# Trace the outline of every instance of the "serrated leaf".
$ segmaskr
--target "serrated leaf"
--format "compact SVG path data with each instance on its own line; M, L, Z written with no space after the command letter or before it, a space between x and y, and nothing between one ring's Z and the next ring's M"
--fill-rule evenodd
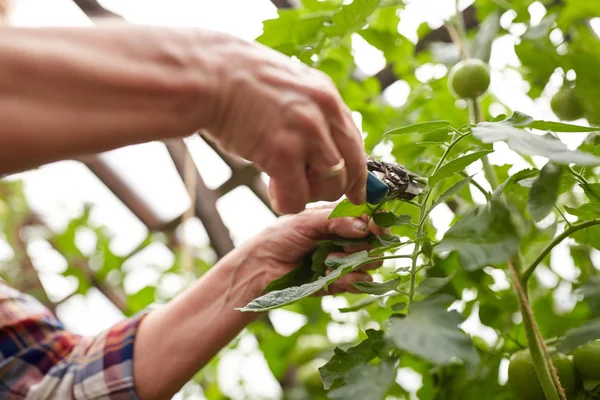
M389 212L381 212L373 214L373 221L379 226L384 228L388 228L394 226L399 226L403 225L410 224L412 217L409 215L400 215L398 216L393 213Z
M384 133L384 135L390 135L417 134L425 134L433 132L441 129L446 128L450 131L450 121L432 121L426 122L418 123L399 128L394 129Z
M444 179L462 171L468 166L474 162L489 154L493 152L493 150L484 150L462 156L451 161L441 166L439 170L433 175L429 179L429 186L433 187L435 184Z
M600 183L595 183L593 184L581 184L580 186L584 191L586 195L592 204L596 204L600 205Z
M352 286L358 290L364 293L376 295L382 295L390 291L396 290L401 282L401 278L397 278L384 282L380 283L376 282L358 282L352 283Z
M342 217L360 217L366 214L370 216L372 212L366 203L360 205L356 205L352 203L348 200L344 198L332 211L328 218L329 219L337 218Z
M429 210L429 212L439 205L443 203L455 195L466 185L472 180L472 175L463 179L452 186L447 190L436 200L432 204Z
M554 162L560 164L600 165L600 158L593 155L576 150L569 150L560 140L546 136L536 135L523 129L518 128L517 126L527 126L530 122L523 123L521 117L515 117L516 123L510 121L511 119L499 122L483 122L472 128L473 135L484 143L492 143L500 141L506 142L510 148L518 153L526 155L537 155L545 157Z
M380 4L382 0L356 0L351 3L343 6L332 17L332 25L324 29L329 37L343 37L360 29L367 23L367 19L377 8Z
M546 217L552 210L557 199L560 183L560 177L562 173L562 168L550 162L548 162L541 170L530 191L528 202L528 210L532 217L536 221L540 221Z
M454 272L450 275L445 277L430 277L425 279L421 282L417 288L417 291L426 296L432 295L432 294L436 293L444 287L451 282L454 277Z
M600 339L600 319L596 319L590 321L579 327L569 330L558 346L558 350L562 352L571 353L576 348L593 340Z
M316 279L320 276L324 275L327 268L325 262L328 256L332 253L342 251L343 247L336 244L332 241L322 241L317 243L317 247L312 254L311 259L311 269L314 273L313 275L313 279Z
M376 365L368 364L356 366L352 370L348 372L344 380L344 385L330 391L327 397L331 400L363 400L367 399L374 400L383 400L387 392L393 383L396 375L396 369L391 361L383 361Z
M366 331L367 337L363 342L345 351L339 348L335 348L333 357L323 366L319 370L325 389L329 389L339 380L343 379L345 375L355 367L360 366L368 362L377 356L380 349L385 345L384 332L370 329Z
M600 127L588 127L570 124L558 122L538 120L536 120L524 126L530 128L547 131L556 132L591 132L600 131Z
M534 175L538 173L538 170L526 169L518 172L510 176L499 186L495 189L492 195L492 199L496 200L500 199L500 198L504 191L506 187L510 184L516 183L523 180L530 178Z
M281 290L272 291L252 301L246 307L236 309L243 312L260 312L280 307L294 303L323 289L341 277L363 265L373 262L376 258L369 257L367 251L362 251L343 258L331 258L326 261L327 266L334 268L332 272L328 275L321 277L315 281L298 286L291 287Z
M584 204L576 208L572 208L565 205L565 210L570 214L578 217L584 220L588 220L593 219L600 217L600 209L597 205L589 204Z
M387 336L398 348L418 356L436 365L446 365L452 363L456 357L468 364L474 365L478 363L479 358L470 338L467 334L460 330L459 326L464 320L461 314L455 311L446 311L453 299L449 295L438 295L412 304L405 318L396 318L392 320Z
M474 270L489 265L499 264L507 261L516 254L519 244L519 238L511 220L510 213L499 200L493 200L486 205L477 207L449 229L442 240L434 249L434 252L456 251L459 255L462 267L467 270Z

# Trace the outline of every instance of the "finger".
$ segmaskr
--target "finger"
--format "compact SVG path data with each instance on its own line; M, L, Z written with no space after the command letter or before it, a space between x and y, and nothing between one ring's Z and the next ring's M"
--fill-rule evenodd
M309 189L303 164L294 162L287 165L285 173L280 173L270 178L269 185L269 195L274 209L279 213L286 214L298 213L304 209L308 200Z
M377 236L380 236L386 233L390 233L392 229L388 228L383 228L379 226L375 223L373 219L372 218L369 222L369 228L370 232Z
M380 268L383 264L383 261L375 261L377 262L370 263L363 266L358 269L358 271L368 271Z
M346 196L353 204L363 204L366 200L366 184L367 176L366 157L362 138L352 119L349 109L344 114L343 120L338 123L333 122L331 126L332 135L335 143L345 161L348 175L348 184L346 192Z
M360 218L346 217L327 219L331 212L331 208L314 208L298 216L303 219L298 223L298 229L306 229L311 231L305 232L309 237L325 237L333 235L346 238L353 239L363 238L369 235L367 222Z
M349 253L353 253L362 251L367 250L367 251L372 249L372 246L367 242L362 242L364 243L359 243L351 244L343 246L343 251Z

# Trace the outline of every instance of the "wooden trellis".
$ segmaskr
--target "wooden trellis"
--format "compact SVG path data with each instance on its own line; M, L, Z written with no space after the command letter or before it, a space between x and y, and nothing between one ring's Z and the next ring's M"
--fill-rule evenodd
M233 240L216 207L217 199L240 186L246 186L273 212L268 196L266 186L261 179L260 171L251 165L221 151L209 141L205 141L232 170L231 178L213 191L207 187L197 170L194 178L195 196L193 215L199 218L207 233L212 247L219 258L222 257L234 248ZM163 231L172 232L184 219L183 215L171 221L161 219L135 190L129 186L109 164L97 155L86 159L84 163L95 176L151 231ZM82 259L77 265L84 273L92 284L123 312L128 311L125 296L120 289L107 284L95 276L95 271ZM185 181L186 173L186 158L190 157L188 149L182 138L164 142L171 158L181 178ZM105 17L118 18L122 17L106 9L95 0L73 0L89 18ZM451 37L444 26L425 35L416 46L416 53L426 49L432 41L451 42ZM393 70L393 66L389 65L375 75L384 89L389 86L398 79ZM474 6L469 6L463 13L468 30L477 26ZM50 303L37 276L24 289L32 290L32 286L43 292L39 297L53 309L55 305ZM292 8L295 4L290 0L272 0L273 4L279 8ZM24 247L22 251L26 259L21 260L22 268L35 273ZM44 224L38 218L31 223Z

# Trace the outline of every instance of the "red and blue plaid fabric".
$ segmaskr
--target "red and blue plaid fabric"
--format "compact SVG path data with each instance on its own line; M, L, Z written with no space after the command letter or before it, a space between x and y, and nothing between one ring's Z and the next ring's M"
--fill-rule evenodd
M68 332L57 318L46 308L32 297L11 288L0 279L0 400L35 399L84 399L123 400L137 399L133 383L133 351L135 335L143 314L123 321L95 337L85 337Z

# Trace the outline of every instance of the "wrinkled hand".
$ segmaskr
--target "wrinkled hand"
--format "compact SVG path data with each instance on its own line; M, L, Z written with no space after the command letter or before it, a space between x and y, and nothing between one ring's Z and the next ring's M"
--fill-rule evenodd
M251 257L257 262L253 268L259 268L263 270L260 283L261 290L274 280L279 278L298 266L303 257L314 249L318 241L333 237L354 238L363 238L371 234L380 235L384 233L381 228L372 223L367 226L366 218L357 218L347 217L328 220L329 215L333 209L334 205L327 205L308 209L296 215L281 217L275 224L244 245ZM380 267L382 262L376 262L362 267L358 270L344 276L329 287L328 293L336 293L345 291L356 292L350 283L372 281L371 276L363 271ZM368 249L367 245L344 246L344 253L334 253L329 256L343 257L355 252Z
M274 208L283 213L294 213L302 211L308 202L321 200L335 201L344 194L355 204L364 203L367 173L362 138L352 119L350 110L343 102L334 84L327 75L289 58L262 45L238 41L232 38L230 42L216 48L221 57L216 95L211 103L211 121L207 128L210 136L222 148L254 163L271 177L269 192ZM338 165L343 159L346 167L333 177L323 178L322 174L332 167Z

